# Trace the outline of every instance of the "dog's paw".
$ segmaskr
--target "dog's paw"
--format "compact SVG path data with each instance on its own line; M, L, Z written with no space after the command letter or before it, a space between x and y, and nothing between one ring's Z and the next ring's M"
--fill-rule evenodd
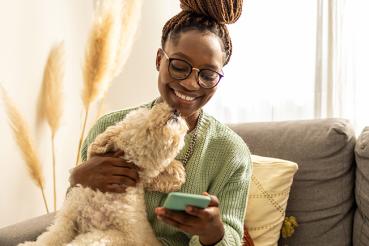
M185 176L186 178L185 170L182 163L180 161L174 160L173 160L171 164L161 173L147 184L146 183L145 188L151 191L155 191L162 192L166 193L174 191L178 191L185 182Z

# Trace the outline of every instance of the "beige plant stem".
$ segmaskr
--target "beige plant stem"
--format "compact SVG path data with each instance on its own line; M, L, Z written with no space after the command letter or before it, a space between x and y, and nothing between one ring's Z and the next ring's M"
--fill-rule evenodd
M88 117L89 111L89 106L85 111L84 119L81 133L79 140L77 155L75 165L77 166L79 164L80 158L80 152L83 140L86 127L86 125Z
M38 115L37 122L42 122L40 121L46 120L50 128L51 132L51 141L53 184L53 199L54 211L56 211L56 202L57 197L56 186L56 169L55 146L55 136L58 129L60 125L60 121L62 114L62 84L64 72L64 46L63 41L53 47L50 51L44 70L43 81L40 95L38 105Z
M114 57L115 43L117 31L117 27L115 18L113 4L111 8L107 8L102 5L104 11L97 11L98 14L95 17L95 22L92 28L86 49L85 60L83 66L83 76L84 80L82 94L82 99L85 111L85 115L77 152L77 156L75 164L78 165L80 157L80 153L88 116L90 105L94 100L104 94L111 77L111 69L114 62Z
M6 92L4 88L0 85L1 96L4 103L10 126L13 132L15 139L20 150L23 158L25 162L29 173L36 186L40 188L47 214L49 211L44 191L44 177L43 179L41 164L30 137L27 125L25 121Z

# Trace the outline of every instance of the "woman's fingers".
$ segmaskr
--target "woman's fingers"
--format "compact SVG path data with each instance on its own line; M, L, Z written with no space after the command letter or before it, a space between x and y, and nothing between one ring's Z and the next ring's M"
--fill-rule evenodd
M140 168L132 162L130 162L121 158L113 158L115 159L119 159L117 160L113 163L114 166L121 167L126 167L134 169L137 171L140 171Z
M164 222L173 226L187 233L199 235L201 242L217 242L223 237L224 233L224 228L223 223L221 219L219 205L219 201L217 197L206 193L205 195L209 195L211 199L209 206L206 208L199 208L191 206L187 207L185 212L177 212L166 209L162 207L155 208L155 212L158 218Z
M112 176L121 176L129 178L136 182L140 181L139 180L139 175L136 169L134 169L126 167L118 167L114 166L108 171L110 172Z
M159 207L155 209L155 210L157 217L164 222L173 226L185 232L189 233L193 233L197 230L194 230L193 225L194 224L196 224L196 218L187 214L184 212L177 212L166 209L162 207Z
M124 153L122 150L117 152L111 152L103 154L94 155L85 162L73 170L72 172L70 181L72 186L76 184L80 184L85 187L89 187L95 190L99 190L103 192L125 192L126 188L131 186L134 187L139 180L139 173L138 175L139 168L134 163L130 163L123 159Z
M114 184L120 184L133 187L136 186L137 181L127 176L111 176L106 182Z
M126 185L122 184L108 184L106 187L105 191L102 192L106 192L119 193L124 193L126 191L127 187Z
M206 196L210 196L211 200L208 206L209 207L218 207L220 203L219 204L219 199L215 196L214 195L210 195L206 192L203 192L202 195Z

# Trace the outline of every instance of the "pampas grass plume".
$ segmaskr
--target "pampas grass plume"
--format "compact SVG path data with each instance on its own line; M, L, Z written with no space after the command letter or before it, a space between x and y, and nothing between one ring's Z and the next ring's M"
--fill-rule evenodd
M42 84L41 91L38 104L38 114L37 121L40 122L46 120L51 130L52 136L54 136L60 125L60 121L62 114L63 109L62 106L63 102L62 97L62 84L64 73L64 43L60 42L51 48L44 70L43 80Z
M62 97L62 84L64 72L64 43L60 42L51 48L48 57L44 70L43 80L38 105L38 115L37 122L39 123L46 120L50 128L51 132L52 163L53 181L53 198L54 211L56 211L56 181L55 140L55 136L56 132L59 128L60 124L60 120L62 115L62 106L63 102Z
M112 73L113 78L117 76L121 71L129 56L132 45L134 41L134 37L136 33L141 15L141 11L143 2L142 0L125 0L121 7L120 16L120 32L116 55Z
M115 42L117 34L116 22L114 14L115 11L105 6L101 8L107 11L98 11L95 17L95 21L91 30L88 42L86 47L85 60L83 66L83 78L84 80L82 92L82 98L84 106L86 110L95 99L103 95L111 78L111 72L114 61Z
M94 23L90 33L86 48L85 59L83 66L83 78L84 80L82 92L82 99L85 111L84 119L77 152L76 165L79 163L80 151L86 127L86 123L88 118L90 104L95 100L102 97L107 89L111 79L112 67L114 63L117 35L119 32L119 25L116 25L117 10L116 6L120 6L121 2L112 0L110 1L97 1L97 9L95 13Z
M4 103L10 126L12 130L19 148L28 170L30 176L36 185L41 190L45 206L47 213L49 213L47 202L45 197L44 188L44 177L43 179L41 164L30 137L27 125L25 121L10 98L7 94L4 88L0 85L1 96Z
M115 3L115 9L119 10L119 13L115 13L118 18L117 23L118 21L119 34L117 38L117 44L116 49L114 52L115 55L114 62L111 73L111 80L115 79L121 72L129 56L132 46L134 42L134 38L136 33L141 15L143 0L116 0L120 3ZM105 89L104 93L99 101L98 110L96 116L95 121L103 114L104 102L104 97L105 99L107 89Z

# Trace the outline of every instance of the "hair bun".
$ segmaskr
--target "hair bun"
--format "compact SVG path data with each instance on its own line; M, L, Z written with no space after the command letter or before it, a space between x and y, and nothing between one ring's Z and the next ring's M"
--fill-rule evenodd
M218 22L222 24L230 24L236 22L240 16L242 12L242 6L243 0L180 0L182 10L189 11L208 16L214 19Z

